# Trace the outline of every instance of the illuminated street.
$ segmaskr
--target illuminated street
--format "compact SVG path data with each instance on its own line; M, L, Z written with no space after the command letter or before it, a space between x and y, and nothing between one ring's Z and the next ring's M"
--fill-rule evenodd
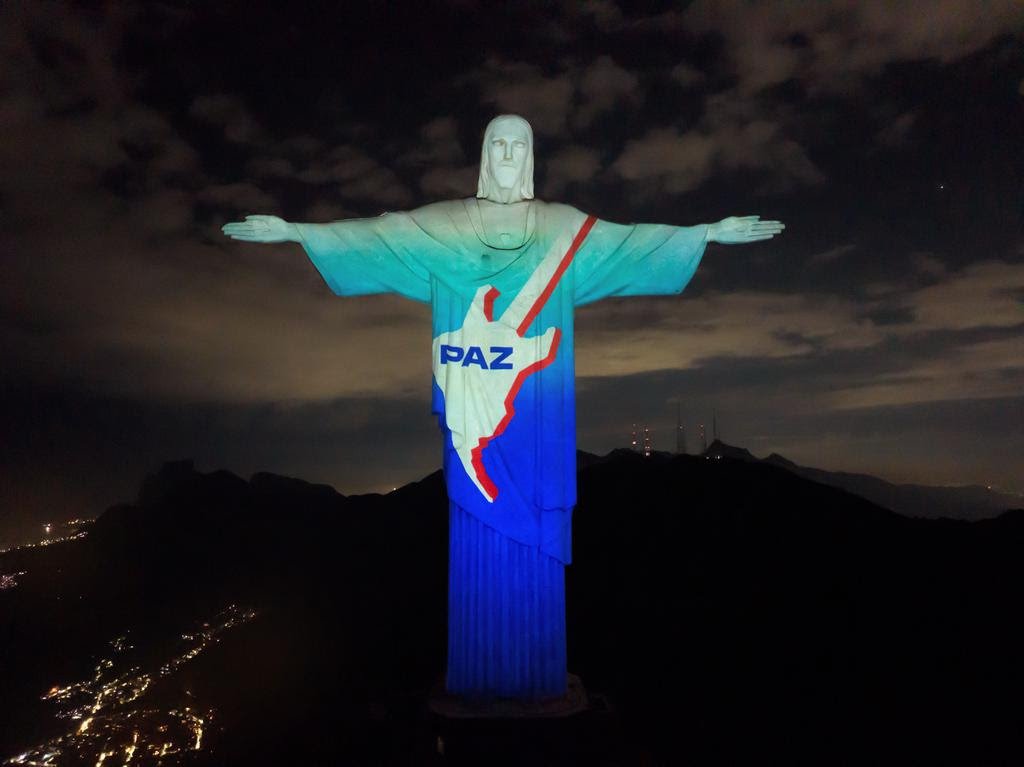
M85 519L77 518L56 524L48 523L43 526L44 535L42 539L11 546L4 548L0 548L0 555L23 549L30 549L83 538L87 535L87 531L79 529L92 523L94 519ZM55 537L51 537L55 529L63 532Z
M25 575L27 571L19 571L19 572L4 574L0 573L0 590L10 589L17 586L17 579L21 576Z
M54 717L67 721L65 733L6 760L6 765L96 765L184 765L191 754L202 749L209 739L203 739L215 718L215 710L194 700L190 690L180 689L175 696L180 702L174 706L157 705L146 696L155 681L170 676L220 638L225 631L251 621L258 613L252 609L231 605L195 630L180 636L178 653L156 668L148 669L128 664L124 656L134 648L125 635L117 637L110 642L113 653L98 662L90 678L66 684L56 684L40 696L42 700L51 701L56 707Z

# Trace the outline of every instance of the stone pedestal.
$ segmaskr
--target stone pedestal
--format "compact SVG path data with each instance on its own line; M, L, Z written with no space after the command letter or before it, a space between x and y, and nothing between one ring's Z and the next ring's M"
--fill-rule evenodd
M566 694L560 697L544 699L534 702L525 702L508 699L472 700L448 694L440 684L433 692L428 703L429 710L436 716L451 720L524 719L565 717L586 711L589 706L587 694L579 677L569 674Z
M436 687L427 703L434 754L453 764L590 764L595 765L625 763L626 751L616 714L603 695L587 694L579 677L569 674L566 696L531 703L505 699L470 701L446 694L442 683Z

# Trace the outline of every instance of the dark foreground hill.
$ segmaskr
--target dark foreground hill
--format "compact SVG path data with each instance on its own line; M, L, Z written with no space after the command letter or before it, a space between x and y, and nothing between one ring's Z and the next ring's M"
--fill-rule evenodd
M534 750L503 747L479 763L715 764L1014 764L1024 732L1022 630L1016 615L1024 593L1024 510L977 523L909 519L766 462L688 457L647 459L628 453L581 462L573 564L567 571L570 670L612 707L617 728L588 744L571 722ZM447 510L440 473L385 496L343 497L329 488L263 473L245 481L224 471L201 475L187 463L173 463L145 481L137 503L109 509L81 540L0 557L0 572L27 571L16 588L0 592L0 711L0 761L44 743L64 749L63 764L93 763L121 737L170 738L177 723L203 746L163 763L225 765L471 763L437 755L424 702L444 670ZM106 674L112 680L84 734L76 734L91 708L63 720L42 692ZM227 605L253 609L252 618L219 628ZM180 652L205 631L212 637L200 651ZM68 700L94 698L81 686L68 692ZM202 728L186 718L202 711Z

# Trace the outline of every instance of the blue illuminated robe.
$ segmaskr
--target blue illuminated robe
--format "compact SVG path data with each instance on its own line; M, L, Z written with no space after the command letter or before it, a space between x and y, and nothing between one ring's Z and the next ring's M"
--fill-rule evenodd
M526 230L511 243L485 231L479 207L496 204L472 198L431 204L415 210L325 224L297 224L304 248L332 291L343 296L391 292L432 305L433 408L444 434L444 471L451 507L449 595L449 691L470 696L533 699L563 694L566 686L564 603L564 567L571 559L570 521L576 495L573 307L608 297L680 293L695 272L706 245L707 226L622 225L594 219L567 205L527 201Z

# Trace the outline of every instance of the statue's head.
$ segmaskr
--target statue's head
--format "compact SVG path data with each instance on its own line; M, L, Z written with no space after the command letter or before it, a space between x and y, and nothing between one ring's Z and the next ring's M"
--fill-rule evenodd
M533 173L534 167L532 129L526 120L516 115L499 115L490 122L485 131L482 149L477 197L489 199L496 202L515 202L534 197Z

